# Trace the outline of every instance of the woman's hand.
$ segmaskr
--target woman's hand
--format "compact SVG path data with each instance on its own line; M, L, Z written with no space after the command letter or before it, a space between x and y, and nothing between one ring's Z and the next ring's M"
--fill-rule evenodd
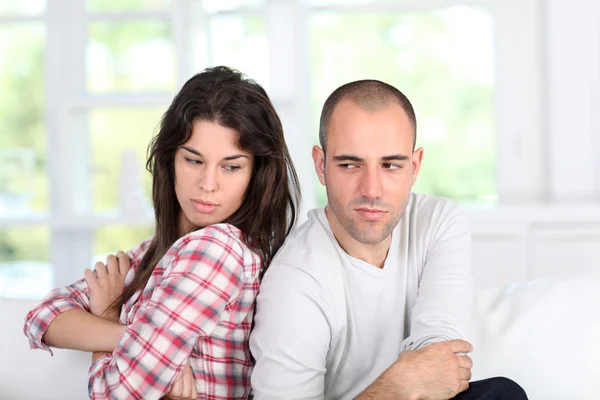
M193 373L192 369L188 360L181 374L175 381L171 387L170 391L166 394L166 399L173 400L196 400L198 395L196 386L196 382Z
M119 310L107 310L110 305L122 294L124 286L125 279L130 268L130 261L127 255L123 252L119 251L116 256L112 255L108 255L106 264L98 261L95 265L95 273L88 269L84 272L86 281L90 291L90 310L92 314L114 322L119 322Z

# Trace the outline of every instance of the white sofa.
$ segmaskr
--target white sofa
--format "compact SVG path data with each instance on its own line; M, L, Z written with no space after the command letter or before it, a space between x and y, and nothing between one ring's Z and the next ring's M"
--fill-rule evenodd
M502 375L512 378L524 387L531 400L600 400L600 274L596 273L562 279L548 279L521 283L477 291L473 324L474 359L473 379Z
M600 276L585 275L565 280L545 280L521 283L476 291L476 296L472 340L475 345L473 379L502 375L512 378L523 386L532 400L600 400ZM87 398L87 372L90 362L90 354L58 349L53 357L41 350L31 351L22 333L23 317L36 301L0 299L0 316L5 325L0 331L0 400L77 400Z

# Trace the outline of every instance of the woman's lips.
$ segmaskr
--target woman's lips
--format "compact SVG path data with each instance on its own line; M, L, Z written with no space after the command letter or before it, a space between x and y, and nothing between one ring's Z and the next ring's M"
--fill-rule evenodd
M209 214L213 212L214 212L217 207L217 205L209 202L199 201L201 200L192 200L195 209L200 213L205 214Z

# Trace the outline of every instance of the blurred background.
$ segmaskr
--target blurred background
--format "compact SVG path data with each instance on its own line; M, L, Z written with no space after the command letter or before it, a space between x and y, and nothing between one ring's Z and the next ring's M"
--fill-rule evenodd
M418 119L418 145L425 148L423 169L414 191L449 197L462 204L473 220L474 268L478 285L572 275L599 268L600 259L600 3L594 0L197 0L0 0L0 297L40 298L54 286L68 284L82 277L83 270L113 251L130 248L152 234L153 217L149 198L151 178L145 167L146 148L173 96L188 78L210 65L233 66L260 82L268 91L284 123L287 140L301 180L304 199L302 212L325 203L325 193L315 176L309 151L318 140L318 117L325 98L338 86L354 79L377 78L396 86L412 100Z

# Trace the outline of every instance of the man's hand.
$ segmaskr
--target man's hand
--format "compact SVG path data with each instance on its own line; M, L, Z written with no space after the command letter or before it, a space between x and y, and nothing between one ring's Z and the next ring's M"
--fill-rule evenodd
M96 315L115 322L119 322L119 314L118 310L106 310L122 293L124 286L125 279L130 268L130 262L128 257L124 252L119 251L116 256L112 255L108 255L106 264L98 261L95 265L95 273L88 269L84 272L86 281L90 290L90 309L92 314Z
M467 355L459 355L455 353L467 354L473 350L470 343L460 340L454 340L445 342L434 343L416 351L406 351L401 354L397 363L399 368L404 365L402 373L406 385L410 385L414 392L418 393L420 399L434 400L451 398L468 389L468 383L471 377L472 360Z
M171 388L169 394L168 392L165 399L174 400L193 400L197 399L198 393L197 394L196 382L193 373L192 369L188 360L180 376L176 379Z
M472 360L464 354L472 352L472 344L462 340L453 340L432 344L415 351L403 351L398 360L375 381L358 399L393 399L447 400L466 390L471 376Z

